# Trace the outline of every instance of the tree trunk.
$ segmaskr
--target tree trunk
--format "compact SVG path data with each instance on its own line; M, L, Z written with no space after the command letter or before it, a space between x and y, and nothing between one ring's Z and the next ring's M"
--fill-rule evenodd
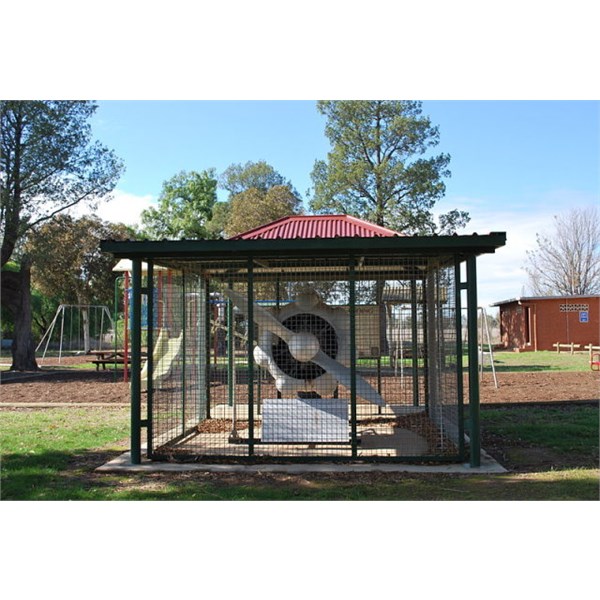
M12 364L9 370L22 371L35 371L39 369L35 357L35 350L32 333L31 292L30 282L31 278L30 270L32 265L27 261L23 261L20 272L14 273L17 283L11 303L14 317L14 337L12 347Z
M87 354L91 351L90 332L89 309L86 307L81 306L81 311L83 330L84 353Z

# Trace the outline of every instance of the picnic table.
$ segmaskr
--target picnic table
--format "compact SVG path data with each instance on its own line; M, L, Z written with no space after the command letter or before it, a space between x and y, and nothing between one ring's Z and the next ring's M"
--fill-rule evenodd
M125 352L122 350L94 350L89 352L89 354L95 357L91 362L95 364L97 372L102 365L103 370L106 370L106 365L125 364ZM130 355L127 358L127 364L130 364Z

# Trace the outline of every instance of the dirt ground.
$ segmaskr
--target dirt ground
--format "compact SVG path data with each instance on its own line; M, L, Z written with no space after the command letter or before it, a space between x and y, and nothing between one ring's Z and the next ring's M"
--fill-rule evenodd
M62 366L56 362L43 365L40 374L26 374L1 372L0 403L129 403L129 384L124 382L122 372L83 370L78 369L66 372L59 367L82 361L81 357L62 358ZM507 403L540 402L575 400L598 400L600 396L600 372L531 372L497 373L498 387L496 389L492 373L484 373L480 386L481 403Z

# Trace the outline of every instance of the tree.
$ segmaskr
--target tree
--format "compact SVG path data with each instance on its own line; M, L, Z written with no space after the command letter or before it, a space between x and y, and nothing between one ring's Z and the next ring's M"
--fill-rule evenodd
M542 296L555 295L583 295L600 293L600 212L596 206L585 208L573 208L560 215L554 217L554 230L550 233L536 234L537 249L527 252L526 270L528 274L529 284L533 294Z
M211 220L206 223L206 235L208 239L217 239L222 238L225 234L225 230L230 208L230 205L228 201L217 201L213 207Z
M33 259L32 276L33 286L43 294L51 298L56 298L63 304L76 304L82 306L82 315L84 326L84 351L90 350L90 341L87 336L90 316L84 306L95 304L112 304L114 297L114 281L117 275L112 271L115 261L113 257L100 251L100 241L104 239L124 240L133 238L131 229L124 225L105 222L95 216L74 219L67 215L60 215L43 225L26 244L25 248L28 255ZM57 253L52 250L60 246L61 252Z
M114 280L116 276L112 271L115 261L112 255L100 252L100 242L105 239L122 240L130 239L134 236L130 228L122 224L106 222L95 216L87 216L76 220L68 215L58 215L55 219L43 225L25 245L26 252L33 258L32 279L35 288L48 296L57 298L63 304L112 304L114 297ZM57 247L61 248L60 254L52 251Z
M220 177L220 183L221 187L229 192L230 198L249 189L257 189L265 193L271 188L277 186L287 186L296 197L299 196L289 180L287 180L270 165L264 161L253 162L249 161L243 166L240 164L231 164Z
M254 188L239 193L231 199L229 213L224 232L230 237L256 227L266 224L275 220L298 212L300 207L300 200L287 185L278 185L270 188L267 192Z
M440 216L437 225L432 211L436 202L446 192L443 178L451 176L448 167L450 156L446 154L423 158L427 151L439 143L439 129L431 125L429 118L422 116L421 102L411 101L319 101L316 107L326 118L325 134L333 145L326 161L316 161L311 175L315 192L310 207L317 213L337 213L350 214L402 232L423 234L451 233L468 223L469 217L466 212L455 210Z
M223 225L223 233L230 237L253 228L263 225L279 218L300 212L302 203L299 195L289 180L287 180L270 165L264 161L248 162L243 166L239 164L232 164L220 177L220 185L229 192L230 196L221 211L221 216L226 215Z
M213 168L199 173L195 171L182 171L163 183L163 187L158 200L158 208L150 208L143 211L141 217L143 235L151 239L202 239L207 237L207 225L213 217L212 211L217 199L217 182Z
M90 120L97 107L95 103L88 101L0 101L0 230L2 234L0 266L4 266L15 254L20 262L20 272L2 271L2 302L14 317L15 337L13 341L13 370L37 370L31 330L31 301L30 278L31 258L26 255L19 256L18 246L27 234L61 212L83 201L97 201L108 196L115 186L123 170L123 165L113 152L92 139Z

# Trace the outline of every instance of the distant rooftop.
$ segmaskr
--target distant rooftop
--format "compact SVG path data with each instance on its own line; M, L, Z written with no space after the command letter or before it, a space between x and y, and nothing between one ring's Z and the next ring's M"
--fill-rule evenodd
M392 230L352 216L341 214L343 215L295 215L282 218L267 224L228 238L234 240L271 239L306 239L329 238L350 238L397 237L405 235Z
M596 294L589 294L585 295L570 295L548 296L540 296L518 297L500 301L490 305L495 307L517 302L526 302L546 300L573 300L595 298L599 298L600 300L600 295Z

